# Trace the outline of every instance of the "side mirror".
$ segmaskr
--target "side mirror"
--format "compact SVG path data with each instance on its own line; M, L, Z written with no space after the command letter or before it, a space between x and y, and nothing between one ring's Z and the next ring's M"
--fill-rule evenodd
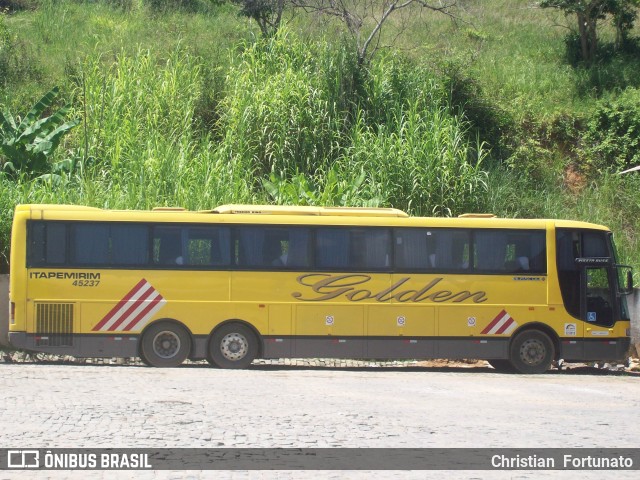
M632 270L628 270L627 272L626 279L626 292L631 293L633 292L633 277Z

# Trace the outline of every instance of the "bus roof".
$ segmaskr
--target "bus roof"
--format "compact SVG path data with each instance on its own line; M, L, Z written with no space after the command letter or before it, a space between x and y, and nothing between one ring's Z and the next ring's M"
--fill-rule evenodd
M393 208L346 207L293 206L250 205L249 205L228 204L220 206L207 212L221 214L249 214L253 215L257 214L276 215L303 215L326 216L342 216L385 217L409 217L409 215L401 210Z
M31 219L68 220L132 221L198 223L225 223L304 224L392 226L403 226L410 227L429 226L445 228L465 227L470 228L492 228L545 229L551 226L559 228L609 230L606 226L579 221L550 219L528 219L500 218L487 214L473 214L456 217L412 217L400 210L391 208L331 207L293 206L245 205L223 205L211 210L199 211L191 211L180 208L164 207L152 210L109 210L86 206L43 204L21 204L16 207L16 214L21 213Z

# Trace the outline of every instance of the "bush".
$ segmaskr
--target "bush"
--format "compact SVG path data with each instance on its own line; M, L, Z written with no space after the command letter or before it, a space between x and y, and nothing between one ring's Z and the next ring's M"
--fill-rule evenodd
M144 0L144 3L147 4L152 11L161 13L166 11L179 10L193 13L207 11L210 7L212 3L216 3L209 0ZM127 0L111 0L115 2L117 1L122 2Z
M621 95L612 100L603 100L599 102L587 125L587 131L584 138L586 143L585 151L590 165L598 170L622 170L640 164L640 90L633 88L627 88Z
M37 4L37 0L0 0L0 11L4 10L9 11L16 11L36 8Z
M23 84L31 80L40 78L42 69L34 60L33 47L23 40L19 40L16 34L11 31L8 26L6 20L6 13L0 9L0 88L5 88L10 84Z
M0 78L6 78L8 71L8 53L10 48L11 42L11 36L5 20L5 14L0 8Z

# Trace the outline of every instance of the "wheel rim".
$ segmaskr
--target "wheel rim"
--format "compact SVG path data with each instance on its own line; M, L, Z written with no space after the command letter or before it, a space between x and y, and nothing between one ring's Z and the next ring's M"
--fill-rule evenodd
M537 339L527 339L522 344L520 348L520 358L526 365L533 366L540 365L544 360L547 353L547 349L543 342Z
M179 336L175 333L171 331L164 331L157 333L153 340L153 348L154 354L163 359L169 359L175 357L181 349L181 342Z
M245 357L248 352L249 347L249 343L247 339L243 334L235 333L230 333L224 336L220 344L220 350L223 356L228 360L233 361L237 361Z

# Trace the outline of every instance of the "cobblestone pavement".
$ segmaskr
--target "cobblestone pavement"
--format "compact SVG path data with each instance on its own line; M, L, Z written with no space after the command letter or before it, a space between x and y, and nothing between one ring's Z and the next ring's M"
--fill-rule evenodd
M323 368L259 365L243 371L217 370L200 364L165 370L121 365L0 364L0 448L99 447L437 447L639 447L637 413L640 406L640 376L632 373L601 372L590 368L532 376L498 374L487 368ZM140 472L144 478L368 478L365 472L225 472ZM577 472L537 472L465 472L444 475L448 478L575 478ZM376 472L376 478L445 478L437 472ZM73 472L73 478L126 478L127 472ZM580 472L582 478L635 478L627 472ZM72 472L21 472L20 478L68 478ZM16 478L15 472L0 472L0 478Z

